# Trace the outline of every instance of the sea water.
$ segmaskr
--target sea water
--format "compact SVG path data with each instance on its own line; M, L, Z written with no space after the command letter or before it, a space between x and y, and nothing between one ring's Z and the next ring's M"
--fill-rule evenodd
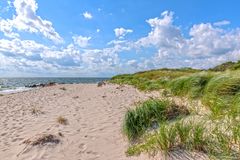
M36 84L46 84L51 82L55 82L61 84L70 84L89 83L97 83L106 80L110 79L108 78L86 78L88 77L84 78L70 77L72 78L60 77L49 78L43 77L45 78L0 78L0 93L10 93L23 91L31 89L26 86L28 86Z

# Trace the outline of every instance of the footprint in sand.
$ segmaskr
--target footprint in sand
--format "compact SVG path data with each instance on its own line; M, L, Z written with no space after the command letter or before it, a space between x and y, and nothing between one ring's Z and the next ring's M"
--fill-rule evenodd
M6 133L2 133L0 136L4 136L8 134Z
M86 154L93 156L93 159L95 159L101 156L96 152L92 151L87 151Z
M12 142L21 141L25 138L16 138L12 140Z

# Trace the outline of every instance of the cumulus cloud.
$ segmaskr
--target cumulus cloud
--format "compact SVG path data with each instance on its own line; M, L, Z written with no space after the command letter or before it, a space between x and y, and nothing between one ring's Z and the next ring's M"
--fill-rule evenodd
M115 35L117 38L123 39L126 34L131 33L134 31L130 29L126 29L121 27L120 28L116 28L114 29Z
M74 36L72 37L75 44L83 48L87 47L89 44L89 39L90 41L91 37L78 36Z
M158 17L151 19L147 20L146 22L150 25L152 29L150 33L148 33L148 36L141 38L136 42L136 45L139 47L158 46L168 49L173 48L179 48L184 42L183 43L184 40L181 33L180 29L172 24L173 22L173 12L166 11L161 14L162 18L158 18Z
M12 40L0 39L0 72L9 70L16 71L16 73L33 74L39 73L39 75L43 75L51 73L51 75L57 75L61 76L72 75L92 76L101 74L102 75L111 75L116 72L116 68L120 61L117 53L120 52L119 46L101 49L85 49L79 48L79 44L71 43L65 47L61 48L55 47L49 47L31 40L21 40L16 38ZM79 36L75 37L79 39ZM91 39L88 36L87 39ZM82 45L82 41L80 44Z
M28 31L34 33L50 33L52 26L46 22L36 15L37 5L34 0L15 0L20 4L14 4L17 15L11 19L0 19L0 29L8 39L0 39L0 73L4 72L33 74L41 71L41 75L46 75L89 76L107 76L119 73L127 73L142 70L166 67L172 68L181 67L207 68L223 62L231 60L235 61L240 58L240 29L223 29L221 26L225 23L204 23L194 24L189 30L185 37L180 28L174 24L174 13L169 11L164 11L159 17L147 19L146 22L151 28L148 34L135 40L129 40L123 37L127 34L134 32L130 29L125 29L121 27L114 30L115 34L118 39L113 40L107 43L102 49L90 48L89 42L92 38L88 36L74 35L71 40L74 40L65 46L45 45L32 40L22 40L17 31ZM22 20L24 16L27 20ZM22 15L18 19L18 15Z
M4 35L5 36L11 38L18 38L19 36L19 34L14 32L13 31L13 21L8 19L6 20L0 18L0 31L2 31Z
M59 43L63 42L63 40L60 36L55 30L51 22L47 20L44 20L39 16L36 13L38 6L35 0L15 0L13 3L16 12L16 16L15 14L12 19L0 19L0 29L4 34L6 36L10 38L14 38L19 37L19 34L14 31L15 30L41 34L45 37L55 42L55 43Z
M93 18L92 14L86 11L86 12L83 13L84 18L88 19L92 19Z
M209 23L205 23L195 24L190 28L188 38L184 37L179 27L174 24L174 16L173 12L166 11L161 14L161 17L152 18L146 21L151 27L151 31L149 32L147 36L141 38L133 43L132 42L132 47L138 48L141 51L142 50L146 51L146 48L157 50L155 53L149 55L142 60L138 61L139 65L137 66L144 66L149 65L148 68L156 68L167 67L172 68L183 67L206 68L211 67L217 64L227 61L235 61L240 59L239 55L240 49L240 29L234 29L230 31L222 29L221 27L223 24L227 24L227 22L217 23L213 24ZM145 59L150 59L150 63L146 63Z
M219 21L214 23L215 26L220 26L229 25L230 23L230 21L224 20L223 21Z
M30 40L26 40L14 39L12 40L0 39L0 53L2 53L6 55L13 56L11 57L18 56L29 57L42 52L49 49L49 48L41 44L37 43L34 41Z

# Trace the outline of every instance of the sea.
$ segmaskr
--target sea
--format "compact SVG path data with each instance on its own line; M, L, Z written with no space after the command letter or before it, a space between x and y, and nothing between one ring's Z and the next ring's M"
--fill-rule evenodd
M94 78L89 78L69 77L59 77L49 78L43 77L45 78L0 78L0 94L5 94L19 92L29 90L33 88L29 88L26 86L30 86L36 84L48 84L46 83L54 82L60 84L71 84L90 83L97 83L106 80L110 79L108 78L100 78L102 77Z

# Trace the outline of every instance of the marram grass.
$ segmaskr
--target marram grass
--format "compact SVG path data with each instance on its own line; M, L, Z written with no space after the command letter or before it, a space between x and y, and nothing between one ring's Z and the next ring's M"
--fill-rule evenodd
M175 113L169 102L165 101L160 101L159 103L165 102L161 107L157 107L152 104L159 104L152 101L141 104L134 109L130 109L127 113L124 122L124 132L130 140L137 139L141 137L140 141L129 147L126 153L129 155L135 155L143 152L154 153L159 151L165 153L171 152L172 150L179 149L183 149L189 151L193 151L202 152L210 157L210 159L240 159L240 77L239 62L237 63L229 63L221 65L213 69L204 71L187 69L180 70L167 69L155 70L126 75L116 76L110 81L114 83L132 85L137 88L144 91L161 90L166 90L162 93L171 93L168 95L175 95L180 97L184 97L201 100L202 104L206 106L211 112L210 116L204 117L212 124L192 122L186 123L184 116L179 122L179 117L174 121L170 121L177 116L168 113ZM154 132L147 132L156 126ZM155 106L152 108L146 106Z
M143 143L137 144L130 146L126 152L128 156L138 155L143 152L148 153L153 153L160 152L165 154L163 155L168 155L173 151L181 149L187 151L192 151L202 153L207 155L211 159L240 159L239 145L240 143L239 128L233 128L230 135L226 135L226 132L221 130L217 127L209 130L205 127L203 122L199 123L193 122L184 122L180 121L173 124L162 124L159 129L155 134L149 136L145 139ZM233 143L238 145L234 147Z
M144 134L146 130L150 129L155 128L160 125L167 120L171 120L183 115L188 115L189 111L185 108L181 106L177 106L177 105L168 101L164 101L156 99L150 99L138 105L136 108L128 110L125 116L123 130L129 140L133 140L139 137Z
M197 73L189 76L185 76L172 80L168 85L168 87L173 94L179 96L187 96L191 98L197 98L202 97L205 87L209 81L210 81L213 76L213 74L211 73L206 73L202 72L204 73Z

